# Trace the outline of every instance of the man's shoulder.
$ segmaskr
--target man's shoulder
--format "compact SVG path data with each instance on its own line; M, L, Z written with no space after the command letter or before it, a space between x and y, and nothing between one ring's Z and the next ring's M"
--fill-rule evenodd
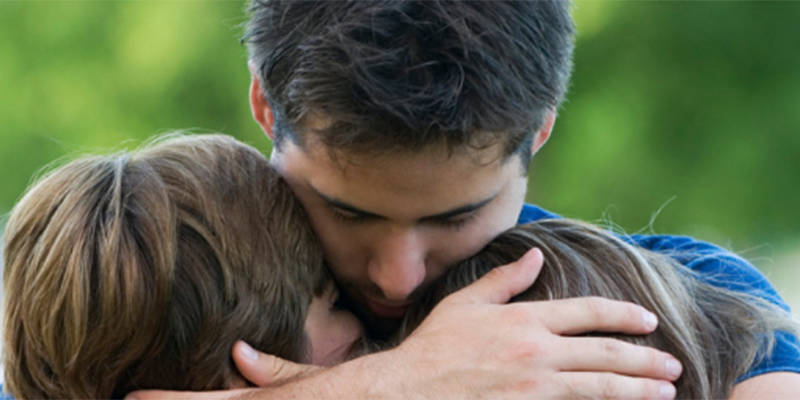
M0 400L14 400L14 398L11 394L6 392L4 389L4 384L2 383L0 383Z
M763 297L785 308L785 304L765 276L748 261L732 252L716 245L686 236L676 235L657 235L635 234L621 236L628 242L642 248L669 256L697 273L703 279L720 286L739 291L756 292ZM520 224L551 218L562 218L558 215L531 204L525 204L518 220Z
M697 273L698 278L714 285L739 292L746 293L762 298L788 311L789 307L766 277L748 261L731 251L716 245L686 236L674 235L650 235L636 234L622 236L626 241L639 247L671 257ZM776 342L770 353L766 355L759 364L754 366L743 376L738 381L766 373L783 371L800 373L800 339L795 335L785 332L775 332ZM527 223L550 218L561 218L560 216L534 205L525 204L517 223Z
M523 207L518 218L518 224L523 224L533 222L544 219L557 218L561 217L558 215L543 209L535 205L525 203Z

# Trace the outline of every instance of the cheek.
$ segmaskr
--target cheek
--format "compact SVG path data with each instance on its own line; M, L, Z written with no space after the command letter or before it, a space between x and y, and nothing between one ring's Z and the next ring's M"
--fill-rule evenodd
M365 252L363 242L359 236L357 231L335 220L330 216L328 211L318 206L306 209L315 234L322 245L325 259L335 276L350 276L356 274L359 265L364 264L363 260Z
M476 221L455 232L451 231L438 232L435 238L429 238L430 243L438 243L435 253L436 257L435 265L443 265L442 270L459 262L477 253L494 238L504 231L514 226L518 218L514 217L509 218L501 213L491 212L482 216Z
M323 249L324 257L328 267L337 281L350 281L366 277L367 253L363 246L360 245L357 239L343 232L335 232L331 235L327 235L327 238L320 238Z
M429 238L429 242L438 244L431 253L432 257L429 259L426 280L430 282L438 278L450 267L468 258L477 253L493 239L505 231L516 225L518 219L518 215L523 203L522 196L507 196L503 201L481 216L474 222L455 232L438 232L435 237Z
M337 311L330 315L327 321L326 326L323 330L323 336L314 346L314 357L315 364L327 366L338 364L346 360L352 347L363 335L363 328L361 324L350 312L344 311Z
M375 256L376 238L380 238L381 234L378 230L379 226L370 225L364 226L352 226L333 219L325 209L320 212L312 214L312 225L323 249L324 257L328 267L334 276L337 282L342 283L346 282L355 283L361 286L369 285L368 266L371 259Z
M340 343L348 348L356 341L362 337L363 333L363 327L360 321L349 311L340 310L336 312L337 324L338 328L337 331L340 337Z

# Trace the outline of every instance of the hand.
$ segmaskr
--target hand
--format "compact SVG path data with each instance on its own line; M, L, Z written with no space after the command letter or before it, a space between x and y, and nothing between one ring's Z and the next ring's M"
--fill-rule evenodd
M235 363L239 371L246 380L255 385L261 387L284 384L288 382L298 380L324 369L318 366L294 363L277 357L259 352L254 349L244 342L238 341L234 346L232 354Z
M505 304L510 298L530 286L540 271L543 262L541 252L535 248L517 262L494 270L472 285L444 299L412 335L393 351L393 362L384 366L387 377L373 386L390 388L404 397L565 398L674 398L676 388L670 383L679 377L682 368L678 361L666 353L608 338L566 336L590 332L601 331L631 334L645 334L653 331L657 324L656 317L637 305L598 298L585 298L554 301ZM393 380L402 377L399 388L393 388Z
M667 353L608 338L566 336L590 332L602 331L632 334L647 334L656 329L656 317L637 305L599 298L585 298L545 302L504 304L512 297L532 285L542 267L543 257L539 249L533 249L517 262L494 270L472 285L444 299L414 333L395 349L356 359L295 382L299 393L313 393L312 397L431 398L674 398L676 388L670 383L679 377L682 365ZM286 376L297 376L297 366L261 354L253 364L236 359L243 376L254 382L268 383Z
M195 399L214 400L225 400L247 398L251 398L250 393L262 391L259 389L236 389L238 390L218 391L192 392L178 392L172 391L150 390L137 391L129 394L125 397L125 400L191 400Z
M244 378L255 385L265 387L271 385L279 385L308 376L314 372L324 369L318 366L299 364L284 360L274 356L258 352L244 342L240 341L233 346L232 354L235 364ZM263 390L245 389L238 389L247 385L237 385L236 390L196 392L178 392L151 390L134 392L126 396L126 400L196 399L200 398L208 400L242 398L251 396L244 396L253 392L264 392Z
M517 262L495 269L470 286L444 299L412 335L395 349L362 357L331 368L323 369L297 365L263 354L253 357L239 344L234 351L234 358L243 376L252 382L262 384L283 383L251 391L190 393L156 392L137 392L133 394L138 400L204 397L210 399L237 397L244 394L249 398L305 397L310 398L589 398L674 398L675 390L671 382L680 376L681 366L672 356L656 350L606 338L564 336L597 331L604 331L631 334L647 334L655 329L657 322L653 315L636 305L597 298L506 304L509 299L532 285L543 264L542 253L535 248Z

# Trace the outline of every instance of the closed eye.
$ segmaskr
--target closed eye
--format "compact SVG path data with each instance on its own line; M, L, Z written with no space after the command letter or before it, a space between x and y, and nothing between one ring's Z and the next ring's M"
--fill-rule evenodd
M360 214L342 210L330 205L327 208L334 219L340 222L347 224L361 224L366 222L378 220L373 216Z
M448 219L432 218L425 221L430 224L446 229L459 230L475 219L477 212L473 212L466 215L461 215L456 219Z

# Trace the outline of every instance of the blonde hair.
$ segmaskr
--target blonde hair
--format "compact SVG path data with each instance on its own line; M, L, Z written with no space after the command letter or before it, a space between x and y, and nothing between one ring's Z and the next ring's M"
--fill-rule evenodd
M684 370L676 385L678 398L728 398L737 378L742 375L757 361L757 354L768 354L774 343L774 331L798 332L797 324L786 311L754 295L725 289L705 282L691 270L676 262L673 258L634 246L611 233L593 225L569 219L550 219L514 227L498 237L478 254L453 268L433 286L427 297L408 313L399 337L406 337L443 297L468 285L493 268L515 261L531 248L538 247L543 251L545 264L535 283L512 301L537 301L589 296L598 296L636 303L655 313L659 319L659 327L654 333L644 336L613 335L619 339L664 350L682 362Z
M237 373L229 354L236 339L244 339L260 350L299 362L305 350L303 328L312 293L329 279L322 265L322 253L300 204L264 157L254 149L223 135L184 136L172 135L133 152L81 158L54 171L35 184L13 210L5 230L5 386L16 398L118 398L135 389L150 388L189 390L223 389Z

